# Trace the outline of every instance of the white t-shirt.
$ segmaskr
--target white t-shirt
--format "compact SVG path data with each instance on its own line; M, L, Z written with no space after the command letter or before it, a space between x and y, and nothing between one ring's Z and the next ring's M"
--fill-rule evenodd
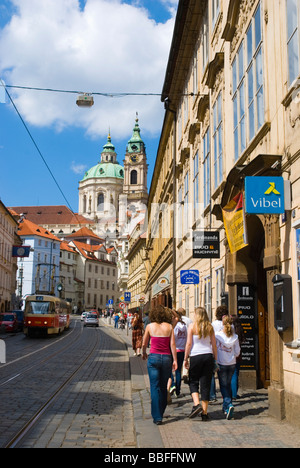
M212 344L211 341L211 337L209 336L205 338L203 336L200 340L199 335L193 335L193 341L192 348L189 356L193 356L203 354L213 354Z

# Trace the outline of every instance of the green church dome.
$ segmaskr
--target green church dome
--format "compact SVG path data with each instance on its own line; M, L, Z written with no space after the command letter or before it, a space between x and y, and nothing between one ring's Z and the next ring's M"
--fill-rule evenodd
M113 178L124 179L124 171L123 167L116 163L106 162L102 163L100 163L88 170L85 174L82 180L84 181L88 179L95 178Z
M107 143L103 146L103 150L101 154L101 160L98 164L87 171L84 176L82 180L83 181L94 178L114 178L122 180L124 179L124 168L120 165L118 163L116 159L115 147L111 142L111 138L109 133Z

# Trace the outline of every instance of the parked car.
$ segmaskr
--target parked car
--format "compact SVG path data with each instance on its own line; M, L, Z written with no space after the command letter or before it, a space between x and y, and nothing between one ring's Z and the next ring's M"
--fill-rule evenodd
M87 313L88 312L83 312L81 315L81 321L84 321L85 317Z
M17 317L18 325L18 330L23 331L24 319L24 311L22 310L13 310L12 313L15 313Z
M16 332L18 329L18 322L17 317L15 313L8 312L6 313L1 313L0 316L0 328L4 328L6 332Z
M95 313L86 313L86 315L84 319L84 327L91 326L99 327L99 322L97 313L93 312Z

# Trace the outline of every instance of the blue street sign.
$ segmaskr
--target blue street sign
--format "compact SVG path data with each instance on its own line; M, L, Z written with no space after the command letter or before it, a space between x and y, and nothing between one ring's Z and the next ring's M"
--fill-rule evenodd
M284 203L284 181L282 177L245 177L245 207L246 213L253 214L282 214L285 212Z
M199 284L200 281L199 272L198 270L181 270L180 273L181 284L183 285L188 284Z
M127 302L131 302L131 292L124 292L124 301Z
M108 302L109 305L113 305L113 299L109 299Z

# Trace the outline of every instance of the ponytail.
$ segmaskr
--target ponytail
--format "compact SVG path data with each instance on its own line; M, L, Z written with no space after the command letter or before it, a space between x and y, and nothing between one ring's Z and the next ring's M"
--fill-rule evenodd
M225 334L228 338L232 336L233 336L234 332L233 327L232 329L232 324L233 322L231 317L229 316L225 316L223 319L224 332Z

